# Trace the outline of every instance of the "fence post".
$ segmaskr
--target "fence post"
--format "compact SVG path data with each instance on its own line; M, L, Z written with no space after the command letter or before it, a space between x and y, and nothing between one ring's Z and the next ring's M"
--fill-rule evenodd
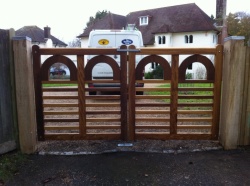
M18 136L16 118L15 100L14 96L15 92L13 88L14 84L13 77L14 77L13 72L13 59L11 38L15 35L14 29L4 30L0 29L0 86L0 132L1 130L0 137L0 155L13 150L17 148Z
M242 111L242 116L240 124L239 143L239 145L250 145L250 47L246 47L245 63L244 70L245 68L244 81L244 88L242 98L243 102Z
M36 121L34 87L33 69L32 60L31 39L27 37L13 37L14 62L15 71L16 91L17 109L17 113L19 132L20 149L24 153L30 154L35 152L37 147L36 144L37 140L36 129Z
M233 36L228 38L224 45L224 56L222 78L222 96L221 107L220 130L220 135L219 139L221 143L225 149L233 149L237 148L239 135L241 118L243 99L243 91L245 67L245 53L246 51L244 45L244 37L237 37Z

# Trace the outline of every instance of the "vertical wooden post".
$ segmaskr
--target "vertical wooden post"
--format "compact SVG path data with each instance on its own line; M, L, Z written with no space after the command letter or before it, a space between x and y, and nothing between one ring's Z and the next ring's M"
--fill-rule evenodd
M128 126L128 140L135 140L135 93L136 95L135 88L135 53L133 52L129 52L129 62L128 67L129 65L128 74L129 79L128 86L128 100L129 98L128 105L128 111L129 115ZM129 49L135 49L135 47L131 45L130 47L129 45Z
M42 87L42 83L40 71L41 67L41 58L40 53L39 46L35 45L32 47L33 61L33 72L34 80L35 94L36 112L37 130L38 140L41 141L45 140L44 131L45 133L44 127L43 108Z
M120 89L121 95L120 93L121 99L121 136L122 140L128 140L128 121L127 116L128 118L127 111L127 81L128 77L127 68L127 52L121 52L120 57L120 79L121 85ZM121 49L127 49L127 48L124 44L123 46L122 44Z
M242 98L243 102L242 111L242 115L240 125L240 132L239 141L239 145L250 145L250 47L246 47L246 51L245 66L244 84L244 88Z
M215 64L215 74L214 91L213 116L213 120L211 132L212 134L212 139L214 140L218 140L219 130L220 113L221 95L222 74L223 58L223 45L218 45L216 48L215 61L214 66Z
M36 125L35 104L34 87L32 62L31 39L26 37L14 37L13 40L14 59L15 71L16 90L17 110L17 114L19 130L20 149L24 153L30 154L35 152L37 147L36 144L37 140L36 135Z
M219 139L221 143L225 149L233 149L237 148L238 143L239 131L239 125L241 117L242 109L242 101L243 87L244 71L245 53L244 40L238 40L234 37L224 43L224 56L222 78L222 96L221 107L220 130L220 135Z
M78 102L79 108L79 128L81 137L86 138L86 115L85 90L85 78L84 61L84 56L77 56L77 68L78 86L78 90L79 104Z
M170 112L170 135L176 135L177 133L177 118L178 100L178 78L179 60L179 55L172 55L171 72L171 95Z

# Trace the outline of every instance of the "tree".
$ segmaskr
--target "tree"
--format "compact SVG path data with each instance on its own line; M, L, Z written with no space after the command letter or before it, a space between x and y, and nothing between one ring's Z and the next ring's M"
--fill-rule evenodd
M68 46L71 47L81 47L81 40L78 38L75 39L68 43Z
M250 38L250 14L249 14L245 12L237 12L233 14L231 13L230 12L227 18L228 32L230 35L239 36L245 36L245 44L247 44L247 43Z
M89 19L89 20L86 25L88 26L86 27L88 27L93 24L98 20L102 19L104 17L108 14L107 10L102 10L104 11L98 11L95 16L96 17L91 16Z

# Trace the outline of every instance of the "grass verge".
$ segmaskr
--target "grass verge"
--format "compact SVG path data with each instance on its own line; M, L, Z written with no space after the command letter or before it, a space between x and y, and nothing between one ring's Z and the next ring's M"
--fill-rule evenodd
M12 152L2 155L0 155L0 184L4 185L4 181L5 182L13 177L18 171L18 167L24 163L27 159L27 155L21 154L23 153L19 152L14 151L16 152Z

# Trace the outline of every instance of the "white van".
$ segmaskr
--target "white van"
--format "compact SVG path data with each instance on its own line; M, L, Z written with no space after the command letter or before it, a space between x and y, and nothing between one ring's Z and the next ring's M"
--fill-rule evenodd
M141 32L137 30L94 30L92 31L91 31L89 36L88 47L91 48L120 48L121 45L133 45L137 48L143 47L143 41ZM92 79L112 79L113 77L113 72L111 68L108 64L104 63L99 63L93 68L92 73ZM92 84L88 86L100 87L104 87L115 86L113 83L113 85L109 84ZM116 60L119 65L120 65L120 56L118 55L111 55L109 56ZM142 56L140 55L136 55L136 63L137 63L141 60ZM95 56L92 55L88 55L90 56L87 56L87 61L88 61ZM95 92L90 92L90 94L95 94Z

